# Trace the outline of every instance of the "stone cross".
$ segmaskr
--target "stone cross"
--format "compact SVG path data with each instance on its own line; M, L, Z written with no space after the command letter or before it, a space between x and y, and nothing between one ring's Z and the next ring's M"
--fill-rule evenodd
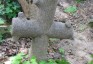
M40 60L43 59L47 59L47 54L48 44L49 38L58 38L63 39L72 38L73 36L73 30L71 24L67 23L57 22L53 21L56 8L57 2L57 0L33 0L33 2L39 9L39 15L38 19L33 19L27 20L24 14L21 12L18 13L18 17L17 18L13 18L12 23L12 37L13 35L14 39L18 39L20 37L32 37L32 41L31 52L31 56L35 56L38 57L36 58Z

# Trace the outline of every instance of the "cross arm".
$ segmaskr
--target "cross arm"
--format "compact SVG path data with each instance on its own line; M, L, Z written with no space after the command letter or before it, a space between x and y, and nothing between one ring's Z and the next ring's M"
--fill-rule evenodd
M28 20L22 21L22 19L17 18L13 18L12 21L12 36L25 37L35 37L41 35L41 33L42 33L40 28L38 22L35 21L37 20Z
M67 23L57 22L53 22L53 24L52 24L50 29L49 30L47 34L50 38L57 38L64 39L73 38L73 29L70 23L67 25Z
M35 21L37 20L28 20L23 22L17 18L14 18L12 22L12 34L13 36L24 37L35 37L39 36L43 34L42 27L41 29L39 25L38 22ZM53 23L50 28L46 34L47 35L51 38L62 38L60 39L72 38L73 36L73 31L72 27L67 27L65 23L59 22L53 22Z

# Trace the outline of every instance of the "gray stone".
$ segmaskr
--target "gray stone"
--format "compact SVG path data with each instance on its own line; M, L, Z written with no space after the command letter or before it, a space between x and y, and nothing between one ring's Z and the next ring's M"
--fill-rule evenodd
M22 14L17 17L18 18L13 18L12 23L12 35L16 40L21 37L32 37L32 40L30 52L31 53L30 56L34 55L35 56L36 56L38 60L45 59L47 59L47 54L48 44L49 38L58 38L62 39L73 38L73 31L72 26L66 25L65 23L59 22L54 22L53 20L56 8L57 2L57 0L35 0L35 1L33 0L34 4L36 4L36 5L39 9L39 15L38 19L33 19L35 20L30 19L30 20L25 19L24 21L24 19L26 17L22 16L21 18L20 16L22 15ZM22 17L23 17L25 17L24 18L23 18Z

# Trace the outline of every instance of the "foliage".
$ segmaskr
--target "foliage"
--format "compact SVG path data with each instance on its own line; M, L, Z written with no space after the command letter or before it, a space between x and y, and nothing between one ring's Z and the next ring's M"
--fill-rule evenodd
M22 59L24 55L25 54L21 53L17 55L13 58L12 63L13 64L20 64Z
M91 60L91 61L86 64L93 64L93 60ZM93 58L93 54L90 54L92 58Z
M21 11L21 7L17 1L18 0L1 0L2 3L0 3L0 15L6 16L6 18L11 19L14 17L16 17L18 12Z
M71 6L67 7L65 10L64 8L64 12L69 13L75 13L77 11L77 7L75 6Z
M80 3L84 1L86 0L74 0L78 3Z
M89 64L93 64L93 60L88 63Z
M4 13L4 4L1 4L1 1L0 4L0 15L3 15Z
M24 53L20 53L16 55L13 59L11 64L70 64L67 60L63 59L58 59L56 60L50 59L46 61L44 60L38 61L37 62L36 57L33 56L33 58L32 56L30 60L26 60L22 61L23 57L24 57L28 56L23 54Z
M65 53L64 49L60 48L59 49L60 54L61 53L63 59L64 57L64 53Z
M89 27L93 28L93 21L90 21L88 24Z
M63 50L65 49L59 48L59 52L63 54L64 54L65 51Z
M5 24L5 20L2 18L0 18L0 25L3 24Z
M0 36L0 43L1 45L3 40L2 37L3 37L1 33Z
M63 59L55 61L58 63L56 64L70 64L66 59Z
M0 28L0 45L4 39L11 36L10 31L10 26L5 26L1 25Z

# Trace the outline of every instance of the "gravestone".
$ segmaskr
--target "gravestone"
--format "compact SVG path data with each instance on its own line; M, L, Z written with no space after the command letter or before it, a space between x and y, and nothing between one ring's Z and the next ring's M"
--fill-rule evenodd
M31 50L31 56L36 56L38 60L45 59L47 59L47 54L48 44L49 38L58 38L62 39L73 38L73 30L71 24L67 23L57 22L53 21L56 8L57 2L57 0L33 0L33 2L39 9L39 15L38 19L33 19L27 20L24 14L21 12L18 13L18 17L17 18L13 18L12 23L12 35L15 40L21 37L32 37Z

